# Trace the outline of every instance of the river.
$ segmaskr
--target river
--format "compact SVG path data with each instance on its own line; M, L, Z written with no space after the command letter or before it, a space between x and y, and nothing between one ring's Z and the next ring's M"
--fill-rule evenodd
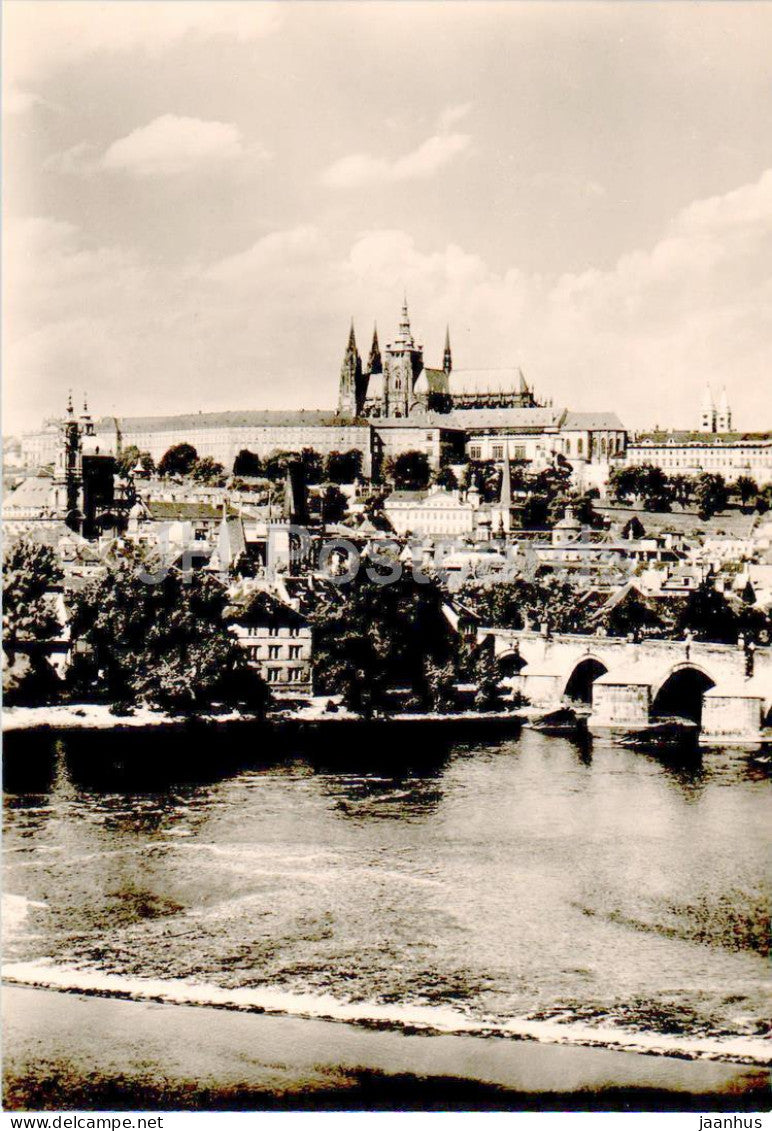
M5 807L5 975L17 981L228 1003L300 1014L634 1048L753 1061L764 1058L767 909L768 777L740 751L712 750L678 758L523 731L518 737L477 743L425 742L421 755L391 748L388 730L377 751L331 741L306 748L287 738L260 739L253 750L244 734L217 734L195 749L170 751L168 736L99 734L40 737L7 755Z

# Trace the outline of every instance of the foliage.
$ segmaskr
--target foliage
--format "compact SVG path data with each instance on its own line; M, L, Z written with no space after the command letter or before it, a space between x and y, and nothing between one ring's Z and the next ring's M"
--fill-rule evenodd
M427 455L423 452L415 450L410 450L401 453L387 464L387 473L393 480L396 488L410 490L422 490L428 486L430 479L430 467Z
M308 485L314 485L321 482L323 473L323 461L321 455L313 449L306 447L300 451L292 450L276 450L268 455L263 464L262 474L268 479L275 481L283 480L286 474L287 466L292 463L299 463L303 466L304 482Z
M456 675L454 666L450 661L440 664L428 659L425 664L424 674L426 686L426 702L430 709L436 712L447 712L455 706L457 701L456 684Z
M704 520L709 518L725 509L728 502L728 491L723 475L704 472L698 477L694 493L699 515Z
M361 451L353 448L345 452L333 451L328 454L324 466L324 473L325 479L334 484L352 483L362 476L363 457Z
M458 486L458 481L454 472L451 467L447 466L441 468L435 477L435 482L437 486L447 490L456 490Z
M542 495L529 495L524 502L521 514L521 525L524 530L540 530L549 528L549 504L547 498Z
M309 495L309 512L328 523L338 523L345 516L348 508L348 499L336 484L328 484Z
M246 449L241 449L235 457L232 471L234 476L255 478L260 477L263 473L263 465L259 455Z
M52 697L58 685L56 674L46 658L46 642L60 634L61 628L51 600L51 589L61 581L62 574L54 550L27 539L20 539L5 549L3 565L3 692L6 703L38 703Z
M191 712L223 704L244 706L252 710L263 710L267 691L260 677L247 664L244 652L223 621L228 591L212 576L194 573L186 578L177 570L169 570L158 584L143 582L133 562L123 561L77 596L70 626L76 647L71 679L78 690L90 687L110 702L137 703L146 702L175 712Z
M625 600L621 601L611 609L604 621L604 625L611 636L627 636L631 634L638 636L647 633L660 633L666 628L666 621L635 592L632 592Z
M743 505L746 505L755 499L759 492L758 485L754 479L748 476L743 476L738 477L734 485L734 489L741 501Z
M580 591L570 583L553 578L530 581L522 578L509 581L500 581L487 586L466 585L461 592L461 599L481 617L483 623L495 627L502 627L539 629L544 623L554 632L591 632L589 613L580 601Z
M182 443L173 446L167 450L158 465L158 473L163 477L179 475L184 476L191 473L198 460L198 455L196 449L188 443Z
M60 626L50 600L51 589L63 579L55 552L50 548L23 537L9 546L4 552L3 565L3 648L11 654L18 644L46 640L59 634Z
M385 704L387 689L395 687L408 687L422 695L426 694L427 682L426 664L431 663L442 666L452 658L450 630L442 611L443 596L437 586L417 583L408 575L388 585L375 584L361 571L351 583L343 587L317 610L315 620L315 681L320 694L341 694L348 708L368 716Z
M682 634L690 630L697 639L726 643L735 643L738 635L738 618L726 597L707 583L702 583L688 598L677 618L677 631Z
M485 502L493 502L498 500L500 493L502 471L493 460L480 460L469 464L467 481L470 487L474 487L479 491L481 500Z
M475 680L477 687L475 698L475 706L480 710L495 710L501 703L501 688L497 662L492 652L484 651L479 656L476 667Z
M207 456L198 460L192 469L192 478L200 482L216 486L222 486L225 482L224 468L222 464Z
M132 472L138 461L139 461L144 472L151 473L155 470L155 463L150 453L141 450L135 445L130 445L124 448L116 462L116 472L125 479Z

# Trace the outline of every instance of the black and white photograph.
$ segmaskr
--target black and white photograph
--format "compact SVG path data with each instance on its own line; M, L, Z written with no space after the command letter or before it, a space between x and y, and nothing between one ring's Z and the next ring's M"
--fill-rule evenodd
M4 0L2 7L3 746L2 1107L8 1126L105 1126L85 1117L118 1112L135 1129L226 1113L515 1113L529 1125L589 1126L596 1113L664 1113L694 1130L763 1127L770 1104L770 766L772 762L772 4L563 0Z

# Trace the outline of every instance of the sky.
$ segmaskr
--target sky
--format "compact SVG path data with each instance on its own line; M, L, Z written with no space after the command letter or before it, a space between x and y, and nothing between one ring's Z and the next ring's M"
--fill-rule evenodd
M365 358L376 320L382 345L395 334L404 292L428 364L441 364L445 325L449 325L458 385L465 370L520 366L540 396L577 411L616 411L628 428L693 426L706 382L727 390L739 429L772 429L772 4L686 3L292 2L152 0L7 0L3 6L3 317L4 433L33 428L87 390L93 413L122 415L267 408L332 408L351 317Z

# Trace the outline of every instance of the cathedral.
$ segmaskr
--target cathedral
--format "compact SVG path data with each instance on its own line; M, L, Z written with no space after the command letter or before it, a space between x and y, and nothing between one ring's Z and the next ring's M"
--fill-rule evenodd
M404 300L397 336L381 352L376 328L374 332L366 369L358 351L353 322L351 326L340 374L338 416L345 419L421 417L428 412L449 413L454 409L497 408L534 408L539 406L519 370L516 388L485 391L451 391L452 359L449 328L446 333L441 369L425 367L422 347L413 337L406 300Z

